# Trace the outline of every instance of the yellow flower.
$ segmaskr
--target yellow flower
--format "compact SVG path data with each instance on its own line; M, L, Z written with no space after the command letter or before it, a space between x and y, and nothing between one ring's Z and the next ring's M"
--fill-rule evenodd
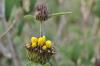
M45 36L41 37L45 40L46 40L46 37Z
M36 47L37 46L36 43L32 43L32 47Z
M41 48L44 50L48 49L47 48L45 45Z
M46 39L44 35L42 38L41 36L38 40L38 45L41 46L43 45Z
M37 43L38 41L39 40L35 37L32 37L31 40L32 43Z
M53 43L49 40L47 40L46 43L47 48L51 48L52 44Z

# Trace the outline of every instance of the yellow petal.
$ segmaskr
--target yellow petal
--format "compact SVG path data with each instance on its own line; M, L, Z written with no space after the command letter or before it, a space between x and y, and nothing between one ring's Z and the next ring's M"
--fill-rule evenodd
M32 47L36 47L37 46L36 43L32 43Z
M51 48L52 44L53 43L49 40L47 40L46 43L47 48Z
M43 46L42 49L45 50L48 48L45 46Z
M32 37L31 40L32 43L35 43L33 42L37 43L38 39L36 37Z
M45 40L45 38L41 37L38 39L38 45L42 46L44 44Z
M45 36L41 37L45 40L46 40L46 37Z

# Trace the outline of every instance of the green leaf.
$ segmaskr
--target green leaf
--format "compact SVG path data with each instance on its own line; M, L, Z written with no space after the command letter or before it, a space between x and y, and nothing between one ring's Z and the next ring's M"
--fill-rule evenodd
M8 21L11 14L11 12L15 2L15 0L5 0L5 16L7 21Z
M93 9L93 13L97 16L100 17L100 0L96 0L96 4Z
M88 42L84 44L84 48L86 52L86 56L84 58L83 57L81 62L84 63L90 63L94 56L94 45L93 40L89 40L91 41L86 41Z
M94 47L93 43L88 43L87 45L88 55L88 59L90 62L93 57L94 55ZM92 42L92 41L91 40L91 42Z
M20 5L20 1L22 0L5 0L5 15L7 22L9 20L12 10L14 6L15 5L19 6Z
M25 23L23 19L24 18L22 18L19 23L18 28L17 35L20 35L21 34Z
M25 23L28 22L32 22L34 25L35 21L35 18L31 15L24 15L26 16L22 17L20 21L18 26L18 30L17 34L20 35L23 29Z
M37 63L29 63L24 66L43 66Z
M36 0L30 0L30 12L32 12L35 4L36 2Z
M51 66L49 65L51 64L47 63L42 66Z
M71 54L71 59L76 62L78 58L79 58L82 50L83 49L83 45L79 43L80 44L76 43L73 45L72 56Z
M29 63L24 66L33 66L33 64Z
M20 7L21 3L22 0L14 0L17 7Z
M35 19L34 19L33 15L25 15L24 17L24 21L27 22L34 22Z
M64 56L64 58L68 58L69 59L75 63L76 63L79 58L81 55L82 51L84 47L82 43L81 43L77 40L73 41L68 45L66 47L65 45L61 48L60 49Z
M94 66L94 64L88 61L85 61L81 64L84 66Z

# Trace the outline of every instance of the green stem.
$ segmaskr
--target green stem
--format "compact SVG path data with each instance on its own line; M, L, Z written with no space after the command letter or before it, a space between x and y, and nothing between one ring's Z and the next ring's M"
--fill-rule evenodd
M73 12L60 12L58 13L54 13L50 15L50 17L55 16L57 16L69 14Z
M40 36L42 36L42 21L40 24Z

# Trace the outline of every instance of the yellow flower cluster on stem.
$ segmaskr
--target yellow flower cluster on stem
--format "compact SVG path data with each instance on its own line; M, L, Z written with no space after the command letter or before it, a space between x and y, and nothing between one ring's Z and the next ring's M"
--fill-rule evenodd
M46 37L44 36L37 38L36 37L32 37L31 40L32 45L30 46L35 47L39 46L42 47L43 50L45 50L52 47L52 42L49 40L46 41Z

